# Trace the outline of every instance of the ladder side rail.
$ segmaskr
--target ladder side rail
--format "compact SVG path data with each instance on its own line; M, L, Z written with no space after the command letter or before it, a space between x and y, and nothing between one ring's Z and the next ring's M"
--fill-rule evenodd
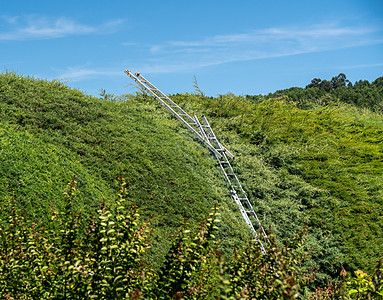
M254 210L252 205L247 196L242 186L231 165L226 156L226 152L221 152L224 159L225 163L230 170L231 174L233 174L236 187L229 178L226 171L221 162L219 163L222 170L225 178L229 183L231 185L231 189L235 191L235 194L238 199L237 205L240 205L240 209L243 209L243 206L238 197L236 191L238 188L243 195L247 202L249 206L249 210L253 215L258 223L259 227L261 230L264 239L267 244L271 244L270 243L268 236L261 223L257 215ZM205 124L206 124L210 134L213 136L215 141L218 146L221 146L216 137L207 119L203 116L203 120ZM251 228L255 230L246 212L245 211L241 212L246 222Z
M216 156L216 158L223 173L226 181L228 182L231 187L232 185L231 181L229 178L226 171L224 166L222 162L220 161L223 161L230 166L231 166L224 152L222 152L221 157L222 158L220 158ZM210 143L206 132L202 125L199 121L197 116L194 116L195 122L196 124L200 130L201 134L204 138L206 141Z
M250 220L245 210L241 201L238 196L236 189L239 188L243 194L245 198L249 208L248 210L255 218L262 233L264 239L266 243L270 244L267 234L264 229L252 206L252 205L248 198L232 168L230 163L227 159L225 153L223 153L223 157L228 161L224 163L229 165L229 167L231 171L235 178L236 183L236 187L235 188L232 182L228 177L225 169L222 164L220 162L220 166L223 172L225 178L231 186L231 190L235 192L235 197L233 197L233 198L239 207L242 215L245 220L245 221L252 230L255 231L253 224Z
M169 102L169 103L179 106L174 102L166 95L160 90L155 86L140 73L138 72L135 73L135 74L140 80L145 81L148 86L152 89L157 91L162 97L166 98Z
M248 213L252 215L255 219L259 229L260 229L261 232L264 240L266 244L272 245L268 237L268 235L265 230L262 224L254 210L250 202L246 196L246 202L249 206L249 208Z
M271 243L268 237L268 235L265 230L254 209L250 201L246 195L245 193L244 197L246 202L249 207L249 208L248 212L253 216L258 224L258 226L261 231L262 235L264 239L267 244L271 245Z
M197 136L201 139L203 139L198 132L195 131L194 128L191 127L189 123L188 123L175 111L171 107L149 88L139 79L127 70L129 72L126 72L132 79L148 92L152 96L165 108L179 120L187 126L189 130L191 130Z
M257 241L261 249L263 254L266 254L266 252L264 244L261 239L260 236L254 227L247 215L246 212L242 211L241 212L241 213L247 224L251 230ZM268 244L267 241L264 241L266 245Z
M240 209L240 211L245 221L250 228L257 240L261 249L264 254L266 253L263 243L260 238L260 235L254 227L254 226L247 213L242 207L243 206L238 205ZM265 234L263 230L262 229L262 234L261 234L265 244L267 245L271 245L270 241L269 240Z
M189 121L193 122L194 120L190 115L185 112L182 108L173 101L159 89L150 82L143 76L138 72L135 75L140 79L144 80L149 87L153 90L154 90L160 94L160 96L164 98L172 105L176 106L177 110L179 110Z
M203 140L202 136L187 122L162 99L151 89L144 83L138 78L134 75L128 70L125 70L125 73L128 75L137 83L143 88L147 91L148 91L150 95L154 97L157 101L171 113L179 120L183 123L184 123L187 128L191 131L201 140ZM185 114L185 116L188 116L193 123L194 119L190 117L187 113L182 110ZM144 78L143 78L145 82L147 82L149 86L150 82L149 81ZM155 88L152 84L151 85ZM176 105L174 102L173 103Z
M226 180L229 184L231 189L233 189L233 184L228 176L224 166L223 167L223 163L219 162L220 167L223 173ZM222 157L225 162L225 164L229 164L229 163L226 156L224 152L222 153Z
M258 223L259 229L261 230L265 243L269 244L270 246L271 244L271 243L266 232L255 212L250 203L251 210L249 210L249 213L255 218Z
M195 114L194 119L195 123L201 134L205 140L211 144L206 134L206 132L203 128L200 122L199 121L198 117Z
M209 134L213 136L217 146L221 151L222 149L222 158L220 159L217 158L219 165L226 180L229 184L231 189L233 189L235 184L233 184L233 180L229 178L227 170L228 168L230 172L229 174L231 174L235 176L234 178L238 183L240 187L240 184L235 175L231 165L227 157L227 152L223 151L222 146L218 141L216 137L209 124L207 123L208 124Z
M231 158L229 159L234 159L235 156L219 142L217 141L220 147L220 149L221 147L223 151L227 153L225 154Z
M231 180L236 182L238 187L240 188L241 192L245 193L244 192L244 191L242 187L240 182L237 177L232 166L227 158L227 156L225 152L224 152L226 159L225 165L226 163L226 169L228 169L231 175L232 177L233 175L233 180Z
M235 182L237 195L238 195L238 190L244 196L242 197L238 197L246 199L245 201L247 202L250 209L250 210L254 211L252 205L248 198L246 193L242 186L229 161L227 160L225 163L227 168L229 169L231 173L234 178L231 181L230 179L231 184L233 181ZM261 224L258 218L255 213L254 214L259 224ZM224 168L220 162L221 167L224 169ZM223 170L223 171L227 173L226 170Z
M204 130L207 137L210 140L216 145L217 149L223 152L224 152L224 148L218 141L218 140L215 135L210 125L205 116L202 116L202 119L205 125L204 125L202 129Z
M205 124L206 124L207 128L209 128L211 132L211 133L216 141L218 147L224 152L232 159L234 159L235 156L219 142L214 133L206 117L207 116L202 116L202 119Z
M235 191L232 190L232 194L231 196L235 202L236 202L240 209L240 211L245 221L250 228L254 235L260 247L263 254L266 254L266 251L261 240L260 241L259 235L253 225L244 209L235 192Z
M238 187L246 200L245 200L247 203L249 207L249 210L252 214L256 220L261 231L265 241L269 244L270 244L270 242L268 238L268 236L264 228L255 211L242 186L235 174L234 173Z
M263 228L263 227L257 215L254 210L252 205L248 197L236 175L233 173L235 178L236 184L236 188L233 187L236 191L238 197L238 193L237 190L239 190L242 195L242 198L245 200L238 200L242 202L242 201L246 202L247 205L249 209L247 210L252 213L256 220L258 224L258 225L261 229L263 234L267 237L267 235Z
M265 240L269 245L270 243L268 236L262 224L254 210L252 205L246 194L246 193L243 188L235 173L233 170L233 174L238 187L241 192L246 200L243 201L246 201L249 207L249 210L252 214L258 223L260 230L261 230ZM231 168L231 165L230 166Z
M254 210L253 209L253 213L259 223L259 226L263 236L263 238L266 244L269 244L267 245L271 246L271 243L268 237L268 235L265 230L257 216Z
M220 162L220 165L224 173L228 174L227 173L226 169L229 169L231 176L233 176L233 179L228 181L231 183L231 184L236 186L236 191L238 191L239 190L244 197L242 197L247 199L246 193L243 188L238 178L233 169L231 164L227 158L227 153L223 152L222 154L223 154L222 156L226 158L224 161L224 162L226 166L224 168L223 163ZM235 183L233 184L232 182L234 181ZM251 206L250 202L249 203Z
M128 70L124 72L129 76L137 83L143 88L148 91L151 96L152 96L165 108L180 121L202 142L213 152L216 156L221 157L221 155L215 148L210 145L210 143L206 142L202 136L187 122L175 111L165 102L157 95L150 89L139 79Z
M231 189L235 191L236 195L237 198L238 196L237 190L239 189L249 208L248 211L253 215L262 234L265 243L271 245L270 240L269 242L268 236L262 225L262 224L257 215L241 184L234 172L229 161L227 161L227 163L232 171L235 178L235 182L233 185L232 181L228 177L226 171L223 167L221 163L220 164L222 170L224 174L225 179L228 181L231 186ZM247 224L252 228L254 228L253 225L245 211L241 212ZM238 197L238 201L240 202L240 209L244 209L243 206L242 202ZM223 155L225 155L224 152Z
M234 171L234 170L231 165L232 164L229 164L231 171L234 177L235 181L237 184L238 188L240 191L244 196L244 197L248 198L247 197L246 193L241 184L237 176Z
M226 156L224 152L221 155L221 157L217 157L216 155L216 158L219 162L219 164L224 174L226 180L230 185L231 183L231 182L227 175L227 173L224 168L222 163L220 161L222 160L228 163L229 163ZM211 144L207 135L207 133L200 122L198 118L195 114L194 119L196 125L199 129L204 139L211 145Z

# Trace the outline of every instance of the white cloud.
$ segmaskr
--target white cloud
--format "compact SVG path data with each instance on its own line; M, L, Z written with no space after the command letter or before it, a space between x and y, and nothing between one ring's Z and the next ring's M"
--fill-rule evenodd
M168 70L179 71L193 69L232 62L289 56L307 53L337 50L345 48L383 43L382 28L372 27L343 26L336 22L304 27L274 27L254 30L243 33L213 36L193 41L169 41L162 44L151 45L149 51L151 63L141 66L148 73L170 72Z
M19 17L17 16L10 16L2 15L1 14L0 19L2 19L7 23L12 24L16 24Z
M126 47L132 46L136 46L140 44L136 42L122 42L121 45L124 46L128 46Z
M37 38L41 37L48 38L53 38L62 37L67 35L78 34L86 34L94 32L96 29L92 27L84 25L78 24L72 20L64 18L59 18L53 21L45 19L34 20L28 24L28 26L18 29L21 36Z
M105 24L104 22L103 27L105 28L113 28L118 26L124 23L125 21L122 19L116 19L114 20L107 21Z
M129 68L146 74L155 73L178 73L228 63L289 56L317 52L337 50L344 48L383 43L383 39L381 29L372 27L358 27L342 26L336 23L329 23L306 27L274 27L254 30L243 33L213 36L191 41L165 41L164 43L149 45L147 49L145 60L134 58L142 53L142 49L138 52L132 51L129 57ZM59 71L59 78L73 82L94 78L124 76L122 68L95 68L86 66L69 67L64 70ZM119 44L125 46L144 45L131 41ZM71 31L68 25L67 33Z
M60 71L60 75L58 77L63 80L72 82L76 82L91 78L102 77L119 76L123 76L123 71L119 70L105 69L100 69L90 68L82 66L77 66L75 67L69 67L64 70Z
M160 47L162 46L157 45L153 46L150 48L150 50L151 53L156 53L161 52L162 48Z
M13 40L26 40L59 38L72 35L81 35L107 31L115 28L124 21L120 19L112 20L97 26L92 26L81 24L72 19L64 17L54 18L43 17L43 16L30 15L28 16L2 16L1 18L6 24L9 30L0 32L0 41Z
M383 65L383 63L376 63L372 64L366 64L350 65L340 67L340 69L354 69L367 68L382 67Z

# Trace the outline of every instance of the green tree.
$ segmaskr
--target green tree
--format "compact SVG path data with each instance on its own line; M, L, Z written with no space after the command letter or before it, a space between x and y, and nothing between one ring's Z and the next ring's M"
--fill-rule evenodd
M346 79L346 75L342 73L341 73L337 76L333 76L331 80L332 88L335 89L343 87L345 87L347 83L348 85L349 80Z

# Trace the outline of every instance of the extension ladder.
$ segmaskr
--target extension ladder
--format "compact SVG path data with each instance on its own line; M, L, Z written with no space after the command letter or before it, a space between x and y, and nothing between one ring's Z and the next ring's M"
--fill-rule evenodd
M219 157L221 157L221 154L217 152L215 148L211 146L209 142L204 139L201 135L196 129L195 125L195 120L180 107L175 103L168 97L147 80L138 72L134 76L129 70L125 70L125 73L129 76L160 103L167 110L187 127L197 138L209 148L209 150Z
M239 208L243 218L254 235L259 246L263 254L267 254L265 246L270 245L270 241L247 196L243 188L234 171L228 158L233 159L234 155L227 150L218 140L205 116L202 117L203 124L198 120L197 116L192 117L139 73L132 74L129 69L124 72L129 76L160 103L165 108L187 127L215 156L218 162L225 179L229 186L230 190L230 195Z
M219 157L216 157L224 177L230 188L230 196L238 206L243 217L246 223L254 234L261 250L263 254L266 254L266 250L263 243L270 245L270 242L267 235L250 202L241 184L232 167L227 155L225 154L226 150L219 142L214 133L208 121L205 116L201 116L204 124L201 124L195 115L195 120L203 133L205 138L210 141L211 145L223 156ZM259 238L259 231L260 231L263 241Z

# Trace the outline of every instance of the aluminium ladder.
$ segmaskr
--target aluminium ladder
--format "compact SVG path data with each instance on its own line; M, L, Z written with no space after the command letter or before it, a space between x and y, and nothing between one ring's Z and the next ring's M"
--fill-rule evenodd
M132 74L129 69L124 72L130 77L159 102L163 106L180 121L215 155L225 179L229 186L230 190L230 196L238 206L243 217L246 223L253 233L260 248L263 254L266 254L266 248L270 243L266 232L256 214L245 192L232 167L228 158L233 159L234 155L227 150L217 139L208 121L204 115L202 118L203 124L198 120L197 116L192 117L139 73Z
M215 147L217 151L221 153L222 157L216 157L222 172L226 181L229 185L231 198L233 199L238 206L243 217L246 223L254 234L258 244L263 254L266 254L265 244L267 248L270 243L266 232L256 214L241 184L232 167L227 155L225 154L226 150L218 141L208 121L205 116L201 116L204 124L201 124L195 115L195 119L202 132L204 132L204 137ZM262 237L262 240L259 236L259 230Z
M152 96L165 108L187 127L190 131L216 155L220 156L221 158L221 154L217 152L215 148L211 146L209 142L205 140L201 134L196 129L195 125L195 120L189 115L181 108L168 97L147 80L138 72L135 75L130 72L130 70L125 70L125 73L129 76L145 90Z

